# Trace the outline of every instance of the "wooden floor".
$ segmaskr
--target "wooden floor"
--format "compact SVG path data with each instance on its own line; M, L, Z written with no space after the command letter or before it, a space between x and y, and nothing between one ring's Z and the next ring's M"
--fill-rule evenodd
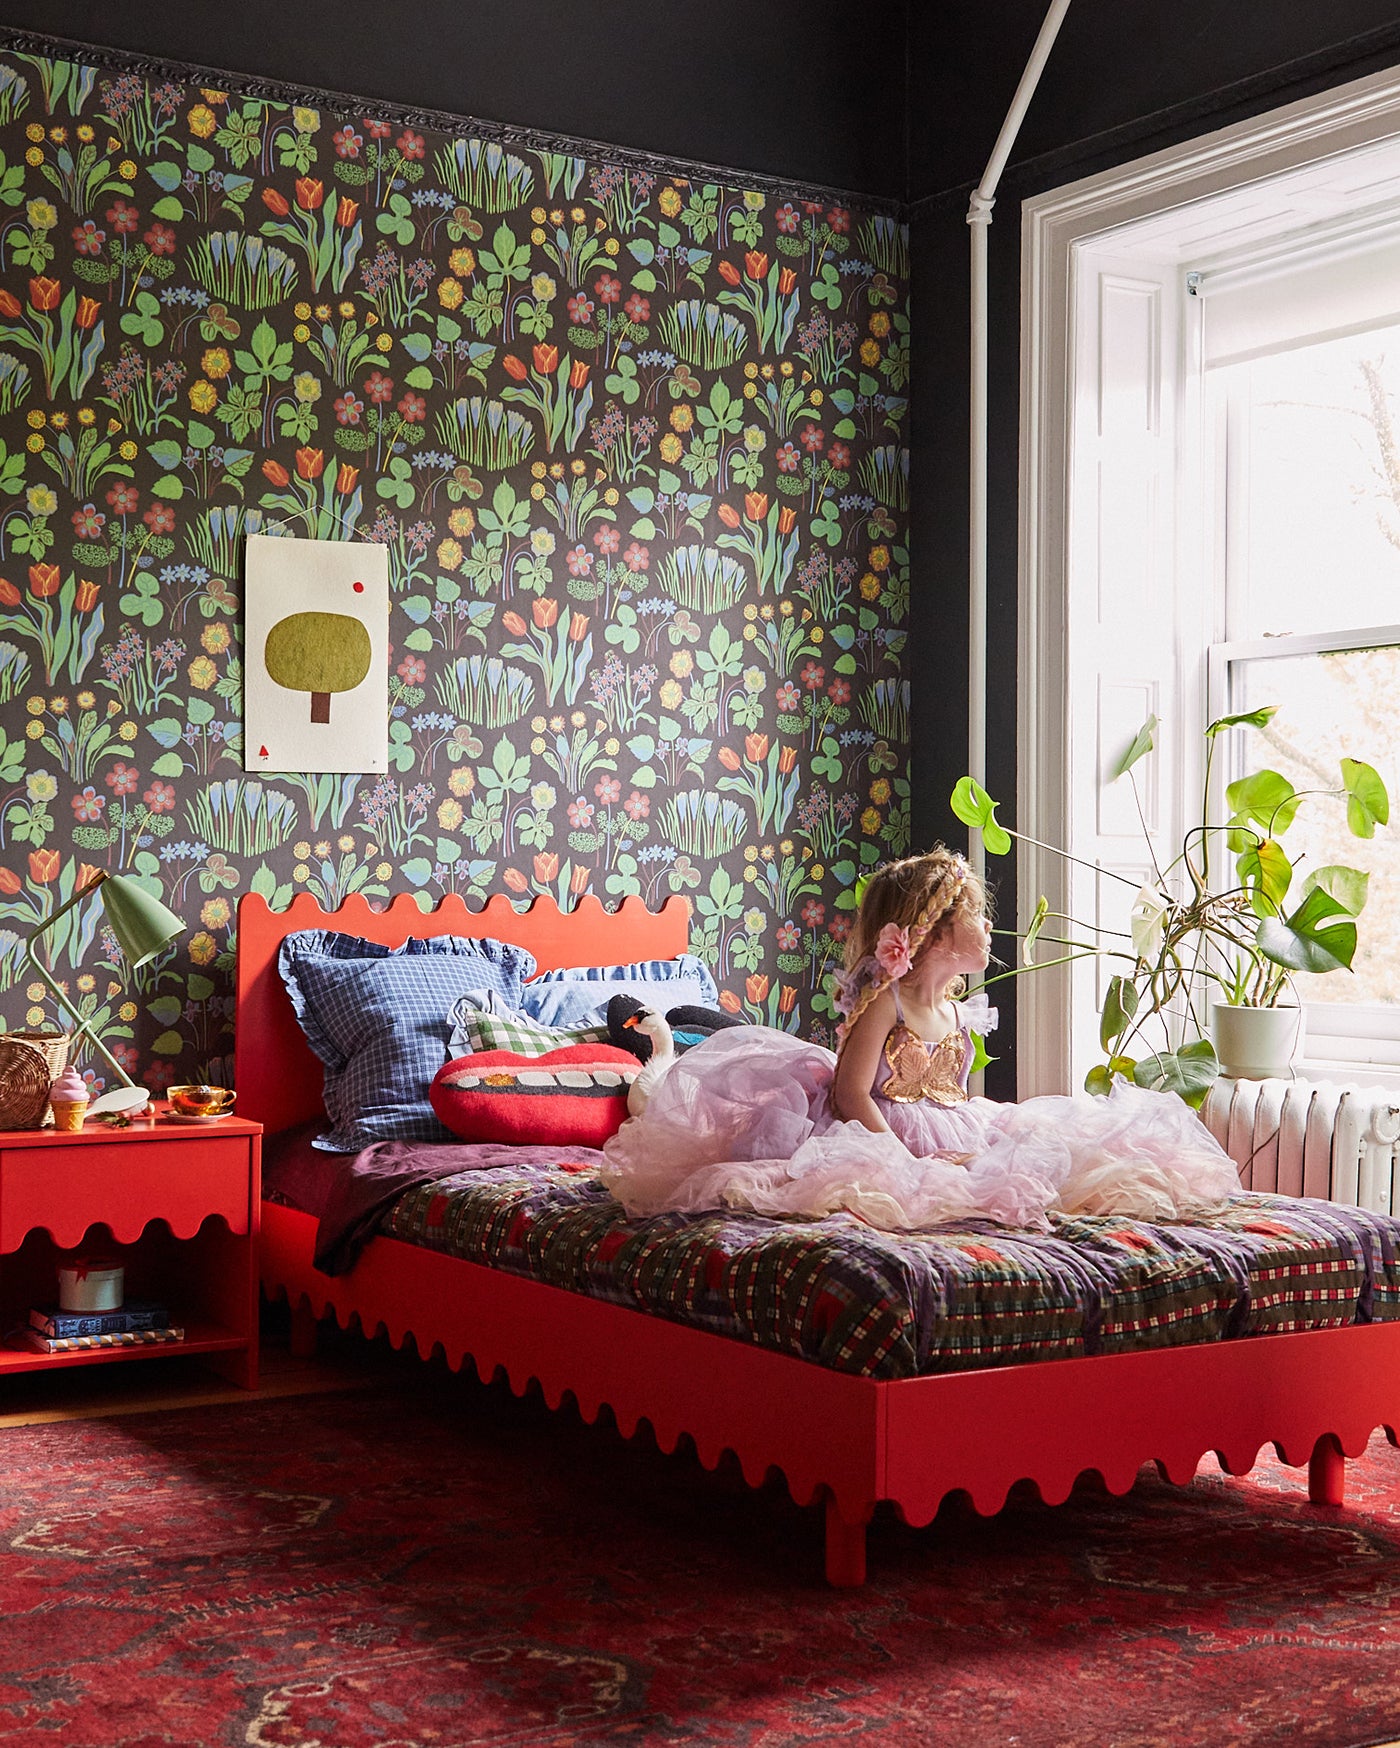
M260 1364L261 1382L254 1393L229 1384L203 1368L196 1359L167 1355L107 1365L24 1373L7 1378L0 1394L0 1429L70 1419L148 1412L379 1386L387 1374L422 1365L410 1354L395 1355L383 1341L367 1343L361 1337L343 1335L332 1326L323 1334L315 1360L292 1357L287 1344L285 1320L275 1309L267 1314Z

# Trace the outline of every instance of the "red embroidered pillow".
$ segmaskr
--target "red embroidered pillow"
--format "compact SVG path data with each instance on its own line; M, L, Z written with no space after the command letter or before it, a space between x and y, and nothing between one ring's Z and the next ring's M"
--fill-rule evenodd
M437 1074L429 1090L432 1107L443 1124L464 1140L529 1145L575 1145L601 1147L627 1117L627 1093L642 1065L633 1054L605 1043L572 1045L537 1057L501 1050L472 1053L449 1062Z

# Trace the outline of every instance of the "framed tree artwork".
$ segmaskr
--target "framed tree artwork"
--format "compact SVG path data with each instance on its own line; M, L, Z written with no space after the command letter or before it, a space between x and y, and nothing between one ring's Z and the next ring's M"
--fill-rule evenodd
M248 536L245 575L245 769L250 772L379 773L387 772L388 666L388 548L371 544L252 535Z

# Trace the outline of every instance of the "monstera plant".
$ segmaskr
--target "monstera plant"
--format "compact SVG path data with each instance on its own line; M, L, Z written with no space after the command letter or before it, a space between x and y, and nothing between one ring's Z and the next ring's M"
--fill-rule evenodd
M1100 1041L1106 1057L1085 1078L1088 1091L1105 1094L1120 1075L1138 1085L1173 1091L1198 1107L1221 1068L1209 1030L1210 1006L1265 1008L1296 1002L1293 974L1349 971L1357 948L1357 919L1365 907L1369 875L1350 866L1330 865L1307 869L1291 860L1283 840L1302 807L1325 796L1344 801L1347 827L1356 838L1370 838L1389 818L1388 790L1373 765L1343 757L1336 788L1301 791L1275 769L1258 769L1226 786L1227 819L1213 823L1209 816L1211 772L1220 737L1236 727L1265 728L1278 709L1271 706L1214 720L1205 730L1206 753L1200 822L1186 830L1176 858L1163 864L1147 841L1154 879L1145 886L1032 838L1023 839L1124 886L1124 927L1115 932L1056 913L1041 896L1020 941L1020 963L1001 977L1090 957L1107 958L1119 967L1107 982L1100 1014ZM954 788L950 806L961 822L980 832L989 856L1007 855L1019 834L996 819L998 805L980 784L965 775ZM1142 726L1113 775L1134 783L1133 767L1153 749L1158 720L1153 716Z

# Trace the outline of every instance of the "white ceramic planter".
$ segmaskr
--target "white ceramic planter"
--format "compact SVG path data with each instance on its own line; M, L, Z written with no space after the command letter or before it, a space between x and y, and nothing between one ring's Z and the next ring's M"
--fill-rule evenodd
M1254 1008L1215 1003L1212 1009L1212 1036L1223 1074L1238 1079L1261 1079L1290 1076L1293 1059L1301 1053L1303 1034L1303 1010L1292 1006Z

